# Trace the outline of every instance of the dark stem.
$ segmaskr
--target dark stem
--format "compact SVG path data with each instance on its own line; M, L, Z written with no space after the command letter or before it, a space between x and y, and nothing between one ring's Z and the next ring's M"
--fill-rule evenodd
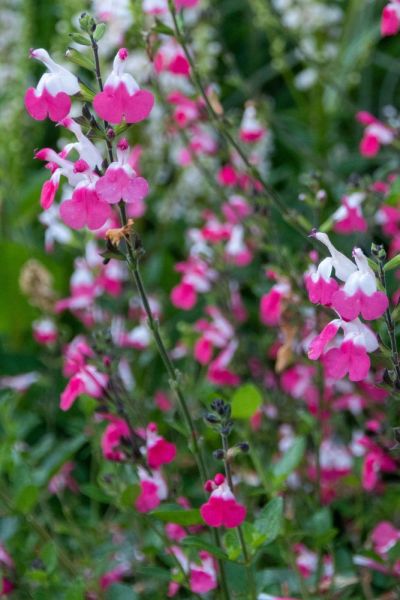
M90 38L95 64L95 71L96 77L100 91L103 92L103 85L100 66L98 50L98 44L90 33ZM109 127L109 123L106 121L104 121L105 135L106 142L109 158L109 162L113 162L113 154L112 145L109 139L107 134Z
M252 600L256 600L257 596L254 575L249 554L243 532L242 528L239 524L236 528L248 576L250 597ZM228 454L229 449L227 436L221 433L222 444L223 448L224 456L223 460L226 478L230 489L233 494L234 490L232 475Z
M385 321L390 341L391 351L391 355L392 361L396 376L395 383L396 387L400 389L400 366L396 335L395 328L395 324L391 315L390 304L384 314ZM384 265L383 261L379 259L378 261L379 275L379 279L386 294L388 296L386 281L386 277L384 269Z

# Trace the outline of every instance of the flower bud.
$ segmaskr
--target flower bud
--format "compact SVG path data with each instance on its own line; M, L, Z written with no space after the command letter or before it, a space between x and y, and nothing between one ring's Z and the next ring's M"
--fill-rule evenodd
M213 457L217 460L223 460L225 455L223 449L218 449L213 452Z

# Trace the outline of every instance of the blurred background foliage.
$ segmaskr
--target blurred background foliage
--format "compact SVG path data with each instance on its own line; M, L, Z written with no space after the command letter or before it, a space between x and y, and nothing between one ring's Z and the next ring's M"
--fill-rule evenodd
M284 26L270 0L213 0L205 4L202 27L207 41L207 27L213 28L212 38L220 45L213 68L201 62L201 46L197 47L201 69L207 81L215 81L228 118L236 125L248 98L262 105L266 121L274 134L269 179L289 205L295 203L311 172L318 171L333 203L326 206L327 216L353 173L366 175L375 169L382 174L398 167L398 158L383 151L371 162L361 158L358 149L361 131L354 118L357 110L368 110L380 118L398 101L400 78L398 38L379 40L379 16L384 3L371 0L326 0L326 5L340 7L344 15L341 21L330 29L316 27L315 23L305 21L296 30ZM0 375L15 375L27 371L46 370L31 335L31 323L40 313L19 289L20 270L28 259L37 259L51 272L58 295L65 297L76 251L59 245L52 255L43 251L44 228L38 221L40 190L47 173L33 159L33 149L55 145L60 132L48 121L39 124L28 117L23 106L24 90L40 76L43 67L28 59L29 47L43 47L59 58L68 46L68 35L80 12L91 9L90 3L74 0L3 0L0 6L0 204L1 226L0 259ZM44 519L51 509L60 538L66 541L64 550L53 549L54 542L41 531L42 546L38 558L47 564L49 598L54 598L52 585L57 586L57 560L73 578L69 599L80 598L84 584L75 573L64 553L82 552L83 565L98 541L99 571L110 551L99 515L103 515L109 495L118 492L98 489L93 479L97 468L92 464L99 455L99 439L92 430L84 435L85 415L72 410L67 419L58 409L58 397L64 383L56 378L43 381L21 398L5 392L0 402L0 469L11 481L19 515L1 518L0 538L7 543L19 531L20 554L18 560L22 563L31 556L36 543L29 514L38 501ZM167 294L176 281L172 266L181 255L186 221L166 219L165 200L174 177L167 153L149 157L144 146L143 173L154 185L148 211L140 226L146 237L147 255L145 277L149 289ZM39 494L44 483L73 454L79 466L76 478L87 483L82 488L85 501L65 506ZM338 49L332 58L305 55L298 48L311 31L321 48L331 36ZM132 12L138 16L127 36L126 47L145 46L139 0L132 0ZM297 76L306 68L314 72L317 83L303 90ZM76 333L79 329L72 318L63 317L65 329ZM82 533L71 515L75 510L86 527ZM393 504L390 493L383 502L388 518ZM89 398L80 405L88 415L94 410ZM40 583L41 571L32 567L31 579ZM121 494L117 501L123 508L131 500ZM118 517L121 526L130 518L123 511ZM282 225L289 245L293 234ZM194 207L186 204L188 221ZM107 470L119 469L120 465L106 465ZM91 549L87 549L87 536L91 536ZM45 360L56 363L57 355ZM15 446L23 439L28 446ZM151 372L138 377L152 378Z

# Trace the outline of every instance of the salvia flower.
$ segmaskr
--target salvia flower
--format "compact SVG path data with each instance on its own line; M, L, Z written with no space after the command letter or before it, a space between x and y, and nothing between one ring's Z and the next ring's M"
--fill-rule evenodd
M44 120L47 116L53 121L57 122L64 118L69 114L71 107L71 103L70 96L77 94L80 90L78 78L65 68L53 61L46 50L42 49L30 50L30 56L42 62L47 68L48 72L44 73L40 79L36 88L31 87L26 91L25 98L25 106L30 116L36 120Z
M94 109L101 118L112 124L120 124L124 118L127 123L137 123L147 118L153 108L154 102L154 97L152 93L146 90L141 90L132 75L124 73L128 52L125 48L121 48L118 52L114 60L112 72L105 81L104 90L96 95L93 102Z
M322 356L326 375L334 379L342 379L348 372L350 381L361 381L367 377L370 367L370 360L367 354L375 351L379 346L376 336L369 328L358 319L348 322L341 319L334 319L312 340L309 348L308 355L311 360L316 360ZM340 328L343 330L343 337L338 337L334 339Z
M96 192L100 199L111 204L115 204L122 200L127 203L138 205L136 212L142 214L142 202L148 193L149 189L148 182L142 177L138 177L129 162L130 150L126 139L121 139L117 145L117 161L112 162L108 167L104 176L97 180L95 187Z
M331 306L337 311L342 318L348 321L352 321L360 315L367 320L373 320L381 317L388 307L388 299L385 293L377 290L377 281L373 271L369 265L366 257L360 248L354 248L353 253L355 264L335 248L326 234L318 232L312 235L328 248L332 258L323 259L316 272L306 276L306 285L311 301ZM333 268L338 278L346 283L340 290L330 275Z
M390 0L383 10L381 20L381 32L382 36L394 36L399 32L400 28L400 4L399 0Z
M140 483L140 493L135 502L135 506L138 512L149 512L158 506L162 500L166 498L168 494L167 485L160 471L154 471L150 474L140 466L138 472Z
M209 500L201 506L200 511L202 517L209 527L220 527L233 528L239 526L244 520L247 512L245 506L238 503L225 478L222 474L217 474L213 480L209 480L205 485L206 491L211 492Z
M360 143L360 151L361 155L371 158L377 155L381 147L393 143L395 136L394 131L376 118L371 114L365 111L357 112L357 119L365 128L363 137Z
M175 444L169 442L157 434L157 426L155 423L151 423L147 426L146 433L147 462L151 469L158 469L161 465L169 463L173 461L176 455L176 448Z

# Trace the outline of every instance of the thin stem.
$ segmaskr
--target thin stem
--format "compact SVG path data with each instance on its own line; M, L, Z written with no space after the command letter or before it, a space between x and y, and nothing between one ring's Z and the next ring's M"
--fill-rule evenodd
M168 0L169 9L172 17L176 39L180 44L189 63L191 70L191 78L194 85L204 100L211 121L229 145L233 147L238 154L245 165L251 176L261 183L265 196L270 203L277 208L283 219L303 237L308 237L309 229L302 221L300 216L288 210L284 203L269 184L264 180L259 171L251 162L245 153L229 131L223 118L215 110L211 103L207 94L203 83L187 45L184 33L182 32L177 19L176 10L172 0Z
M257 596L254 575L251 563L251 558L249 554L243 532L242 528L240 525L236 528L238 535L247 572L250 589L250 597L252 600L256 600ZM225 473L229 488L233 494L234 490L232 476L228 454L229 449L227 436L221 433L222 444L223 448L224 458L223 458Z
M384 314L387 329L390 341L391 351L391 356L393 365L396 375L396 380L395 382L397 387L400 387L400 366L396 335L395 328L395 324L392 318L390 307L390 304ZM386 294L388 295L387 291L386 278L383 261L379 259L378 262L379 275L379 279Z
M172 390L176 396L188 430L189 431L192 444L192 450L196 460L203 484L208 479L206 466L198 440L198 436L183 392L179 373L175 367L170 357L166 348L160 332L158 320L154 318L139 268L139 253L133 250L132 243L127 240L127 254L126 258L127 264L140 296L145 311L147 316L149 328L152 332L154 340L167 372L169 376L169 383ZM220 577L221 589L224 599L229 600L230 597L228 589L224 564L222 560L218 560ZM125 207L121 201L119 206L122 225L126 227L127 221ZM217 531L213 529L212 533L215 543L221 548L222 546L220 537Z
M206 466L198 441L198 436L183 393L180 381L180 377L169 356L160 333L158 320L154 318L141 276L139 268L139 254L133 252L131 243L127 242L127 252L126 261L137 288L148 319L148 323L151 330L159 352L169 376L170 387L176 396L192 439L193 451L203 483L208 479ZM95 73L100 91L103 92L103 85L98 50L98 45L91 34L89 34L95 63ZM219 558L218 563L222 597L226 600L230 600L224 564ZM107 148L109 156L109 161L113 162L113 152L111 140L107 137L108 122L104 121ZM127 218L124 202L119 202L119 208L122 226L127 226ZM221 539L218 531L214 530L212 532L215 543L222 549Z
M95 63L95 72L98 85L101 92L103 92L103 85L100 64L98 50L98 45L91 34L89 35L90 39ZM105 134L106 138L106 142L109 158L109 162L113 162L113 156L112 145L110 141L107 136L107 132L110 124L106 121L104 121Z

